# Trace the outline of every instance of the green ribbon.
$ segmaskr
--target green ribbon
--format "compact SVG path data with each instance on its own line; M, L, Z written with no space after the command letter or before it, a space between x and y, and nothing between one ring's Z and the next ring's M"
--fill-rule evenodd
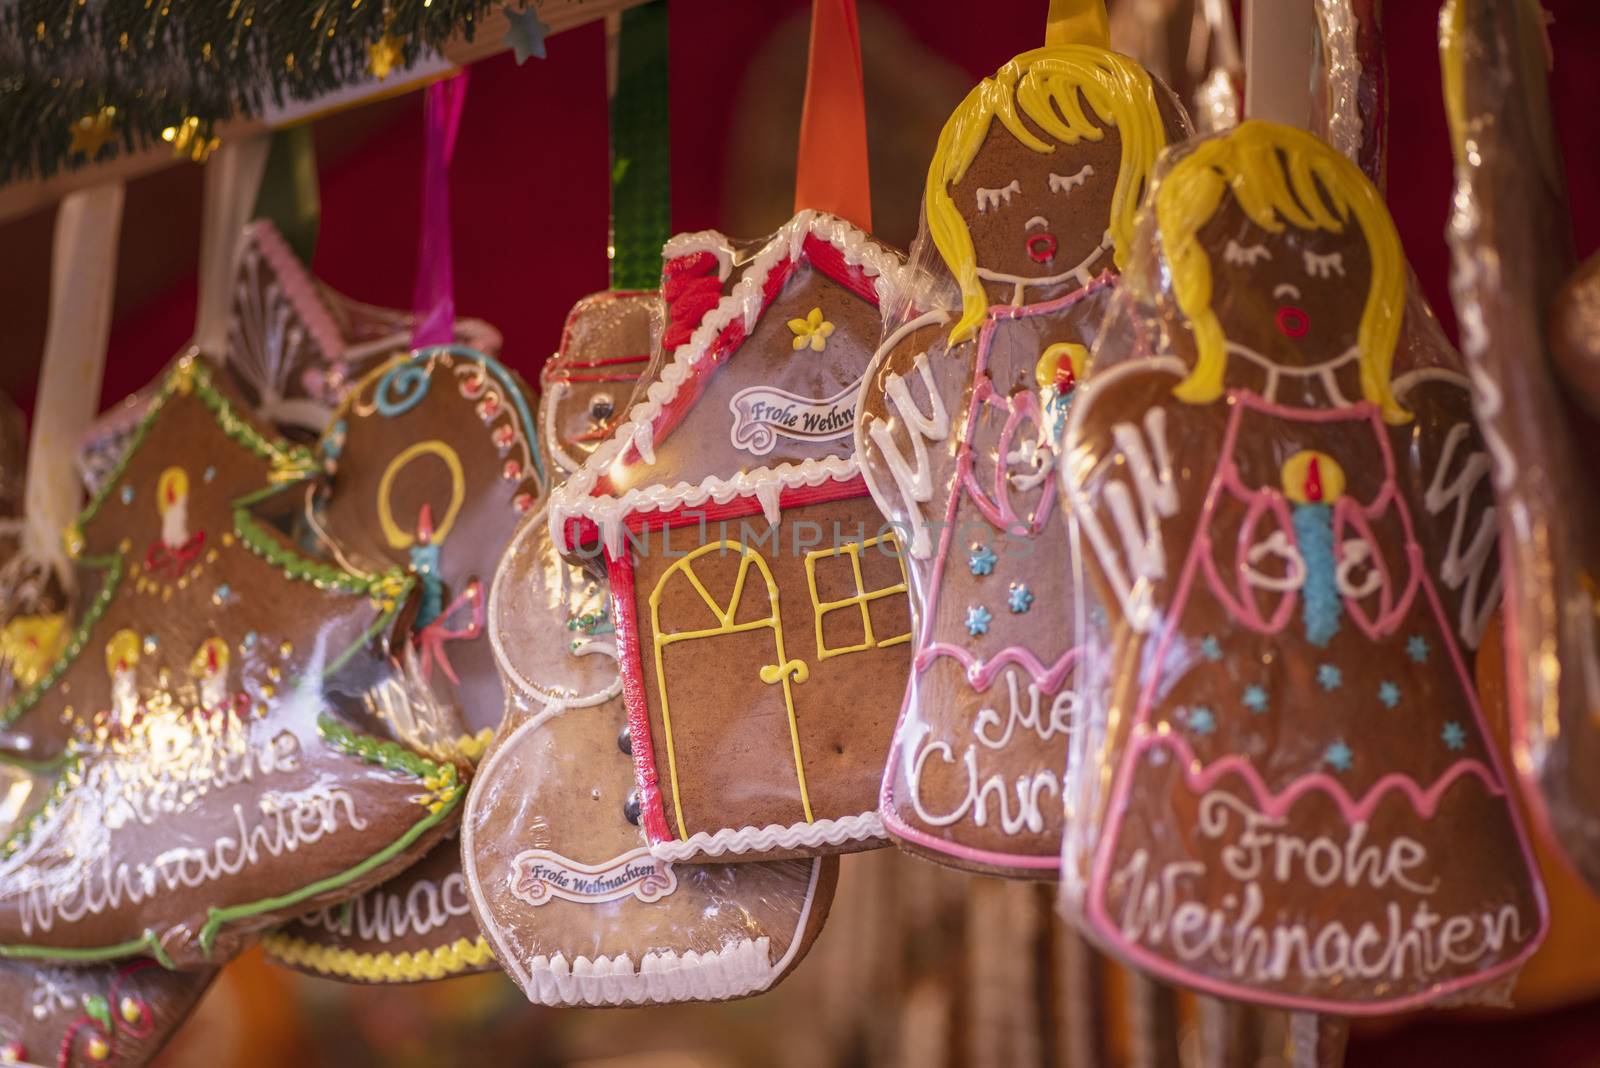
M612 172L612 230L611 285L613 289L654 289L659 285L662 247L671 234L670 149L668 106L668 21L666 0L657 0L622 12L618 48L618 78L610 109Z
M320 222L320 200L312 128L307 122L273 132L266 166L252 217L270 220L302 263L310 265L316 244Z

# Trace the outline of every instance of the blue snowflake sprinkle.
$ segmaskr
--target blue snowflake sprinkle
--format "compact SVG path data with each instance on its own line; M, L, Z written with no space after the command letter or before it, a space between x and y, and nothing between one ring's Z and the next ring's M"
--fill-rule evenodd
M209 483L213 481L216 476L216 470L215 466L208 466L203 473L203 481Z
M244 635L241 643L244 649L248 650L254 647L258 639L257 631L251 630Z
M1378 690L1378 698L1387 708L1392 709L1398 705L1401 696L1399 687L1390 681L1385 680L1380 683Z
M1444 724L1441 734L1441 738L1447 748L1454 751L1464 749L1466 741L1466 734L1459 722L1451 721Z
M1216 727L1214 714L1209 708L1202 706L1190 710L1188 717L1188 727L1198 735L1208 735L1214 732Z
M991 574L998 558L986 545L975 543L972 548L969 558L969 569L974 576L985 576Z
M231 587L226 583L222 583L217 586L213 595L213 603L217 605L229 604L232 599L232 594Z
M1013 584L1010 588L1008 599L1008 607L1012 613L1025 613L1030 609L1035 597L1025 584Z
M1339 688L1342 684L1342 671L1337 667L1330 664L1319 665L1316 676L1316 681L1326 691L1331 692Z
M1353 760L1353 752L1342 740L1334 743L1326 748L1323 759L1336 770L1342 772L1350 770Z
M1091 622L1098 627L1102 627L1106 625L1108 621L1107 614L1102 606L1096 604L1090 608L1088 615Z
M125 484L121 489L120 495L123 504L130 504L134 498L134 490L132 485Z
M1414 635L1408 641L1406 647L1407 656L1413 661L1420 664L1426 662L1430 651L1428 641L1421 635Z
M974 637L987 633L993 616L985 606L977 605L968 607L965 622L965 626L969 634Z
M1260 714L1266 712L1268 705L1268 697L1264 688L1259 685L1251 685L1246 687L1241 701L1253 714Z
M1222 657L1222 652L1219 641L1212 635L1207 635L1201 642L1199 647L1201 655L1208 661L1219 661Z

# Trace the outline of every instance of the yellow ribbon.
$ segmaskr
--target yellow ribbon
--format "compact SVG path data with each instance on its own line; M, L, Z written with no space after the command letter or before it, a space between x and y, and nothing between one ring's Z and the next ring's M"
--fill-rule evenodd
M1053 46L1058 45L1079 44L1105 48L1110 48L1109 24L1105 0L1049 0L1045 44Z

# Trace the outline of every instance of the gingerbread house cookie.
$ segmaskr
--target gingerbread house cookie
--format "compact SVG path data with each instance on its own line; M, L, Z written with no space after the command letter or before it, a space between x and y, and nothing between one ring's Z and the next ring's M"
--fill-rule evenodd
M335 414L319 446L328 483L309 498L308 522L335 557L361 569L404 566L421 588L421 599L407 639L415 674L445 702L460 707L465 731L449 748L474 762L487 746L504 711L505 697L485 628L486 586L517 523L542 498L545 470L525 383L495 360L463 348L446 347L393 356L356 384ZM313 972L362 981L413 981L493 967L492 953L468 907L458 845L452 838L394 880L286 926L263 940L272 958Z
M655 350L659 297L655 291L606 291L583 298L568 312L559 347L541 370L541 437L546 453L562 478L577 470L626 413L635 385L646 369Z
M1453 0L1442 21L1442 64L1457 154L1457 208L1448 233L1456 256L1452 287L1462 331L1462 348L1475 383L1474 403L1489 449L1478 477L1493 482L1505 585L1506 682L1519 762L1538 789L1529 793L1555 838L1591 887L1600 887L1600 734L1592 717L1600 702L1600 677L1592 668L1600 654L1600 507L1595 504L1596 476L1588 463L1595 424L1569 402L1596 396L1575 377L1582 351L1600 348L1592 265L1576 269L1571 219L1547 94L1543 23L1534 7Z
M1107 677L1085 731L1066 860L1073 895L1091 934L1145 971L1214 994L1288 1008L1351 1015L1387 1012L1457 994L1510 975L1540 942L1547 922L1544 894L1476 693L1469 661L1499 598L1484 444L1471 415L1466 378L1419 300L1407 305L1407 274L1396 231L1378 192L1354 164L1308 133L1253 120L1170 153L1153 186L1121 292L1065 431L1063 484L1085 544L1089 628L1105 642Z
M1072 611L1075 574L1055 479L1055 443L1103 316L1132 230L1134 212L1158 151L1180 128L1179 110L1136 62L1101 47L1062 44L1021 54L974 88L943 129L923 193L927 240L913 248L913 262L952 282L947 292L930 291L895 318L862 388L856 441L864 475L880 508L906 535L919 619L911 675L883 783L881 809L886 829L903 848L960 868L1015 876L1054 878L1059 866L1067 743L1078 709L1079 646Z
M363 576L303 557L270 523L315 469L312 454L265 433L221 375L192 353L168 372L119 467L65 536L78 565L83 602L60 656L0 717L31 744L30 758L50 768L50 789L30 803L0 848L0 956L90 963L147 954L170 966L225 960L252 932L334 898L347 896L405 867L445 832L461 793L456 765L417 754L396 739L422 733L439 715L425 697L402 684L381 642L410 595L411 580L395 570Z
M878 329L878 304L898 284L898 256L840 219L801 212L748 261L720 234L687 235L668 244L663 288L670 312L664 346L687 334L620 427L554 497L552 532L566 553L603 552L609 574L646 836L658 859L780 857L859 848L882 837L875 806L876 785L907 660L909 620L898 540L873 508L857 470L851 436L856 392ZM737 269L738 281L717 296Z
M834 858L701 866L653 858L640 825L641 807L606 582L560 559L543 518L525 524L506 553L490 594L491 634L511 695L500 736L483 762L462 828L463 859L474 906L504 968L532 1000L543 1004L608 1005L727 999L769 990L803 958L827 915L838 867Z

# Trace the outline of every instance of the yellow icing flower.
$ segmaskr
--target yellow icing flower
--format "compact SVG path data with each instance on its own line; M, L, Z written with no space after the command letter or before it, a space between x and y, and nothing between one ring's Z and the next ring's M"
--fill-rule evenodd
M0 633L0 661L9 664L12 674L23 687L33 687L58 656L65 641L65 618L63 613L33 616L19 616L8 622Z
M819 306L810 311L805 319L790 319L787 325L794 334L793 349L799 351L809 346L811 350L819 352L824 350L827 338L834 332L834 325L823 317L823 313Z

